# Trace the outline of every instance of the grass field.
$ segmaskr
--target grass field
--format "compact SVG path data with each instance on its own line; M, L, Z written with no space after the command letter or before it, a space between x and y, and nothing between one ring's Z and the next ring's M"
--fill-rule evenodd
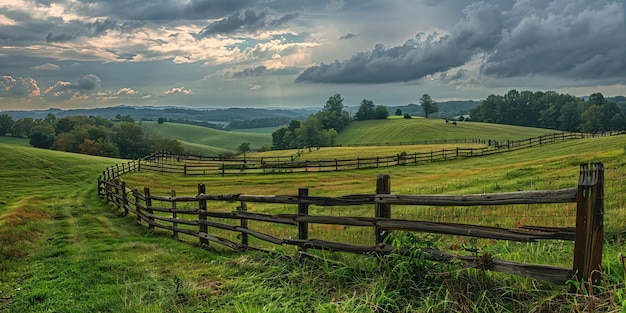
M559 132L545 129L522 127L498 124L471 122L457 122L457 126L440 119L426 119L422 118L402 119L370 120L350 123L341 133L337 141L337 145L355 145L378 144L432 140L457 139L475 139L516 140L539 136L548 133Z
M297 188L309 188L312 196L374 193L376 174L383 173L391 175L392 194L463 194L575 187L578 179L578 164L601 160L605 166L605 227L604 266L607 284L590 294L576 296L568 293L569 287L523 278L398 258L384 258L338 254L310 260L295 260L288 250L275 255L233 252L221 248L210 252L175 240L167 232L153 231L136 225L133 217L123 215L97 197L96 180L101 171L120 160L28 148L22 142L0 138L0 227L0 311L21 312L326 312L582 312L598 311L620 312L624 294L624 271L620 257L626 247L622 238L626 217L623 196L626 192L626 156L623 136L572 141L496 155L423 165L343 172L232 176L185 177L142 172L123 176L128 185L137 188L150 185L153 194L168 194L173 188L181 195L195 195L198 183L204 183L211 194L297 194ZM461 216L434 208L394 209L394 216L410 217L418 211L427 211L422 217L431 219L476 218L482 223L514 224L518 222L561 225L573 222L570 216L563 216L564 204L533 207L480 207ZM571 244L559 241L536 244L472 241L459 241L463 245L477 245L499 258L515 261L568 266L571 262ZM294 212L294 208L253 205L248 210L267 212L278 210ZM342 208L311 208L312 212L337 214ZM336 229L311 228L311 236ZM371 214L371 208L362 208L349 214ZM441 245L440 238L419 237ZM331 155L343 155L341 147ZM519 134L523 139L536 134Z
M168 138L174 138L180 141L185 149L189 152L202 155L217 155L227 153L234 154L238 153L238 146L245 142L250 143L251 149L259 149L265 146L270 147L272 142L271 133L263 133L224 131L199 126L174 123L167 123L159 124L155 122L143 121L142 124L144 130L154 132Z

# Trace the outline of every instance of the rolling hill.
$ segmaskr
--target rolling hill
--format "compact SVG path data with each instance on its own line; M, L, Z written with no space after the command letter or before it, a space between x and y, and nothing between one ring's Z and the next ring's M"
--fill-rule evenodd
M426 141L437 141L461 139L473 139L518 140L558 132L554 130L478 122L457 122L457 126L440 119L434 119L414 118L410 119L396 118L390 118L382 120L354 121L339 133L336 144L342 146L379 145L402 143L422 143ZM226 131L185 124L169 123L160 124L149 121L143 121L142 124L145 130L179 140L187 152L208 156L231 153L238 153L238 148L241 143L250 142L252 150L257 150L263 147L271 147L272 141L271 133L272 129L263 127L262 132L240 131Z
M422 142L428 140L473 139L517 140L546 134L560 132L554 130L497 124L473 122L457 122L457 126L440 119L426 119L422 118L400 119L393 119L358 121L350 123L346 128L341 131L336 143L340 145L370 145L374 144Z
M238 153L238 146L245 142L250 143L251 149L260 149L264 146L271 147L272 138L270 133L257 133L245 132L223 131L199 126L174 123L167 123L159 124L155 122L142 121L142 125L145 131L157 133L165 137L177 139L182 143L185 150L194 154L207 155L216 155L229 153Z

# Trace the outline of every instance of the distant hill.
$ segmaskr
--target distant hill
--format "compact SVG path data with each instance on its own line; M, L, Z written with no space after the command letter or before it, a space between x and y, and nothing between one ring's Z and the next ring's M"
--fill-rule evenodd
M422 142L426 140L474 139L517 140L558 132L553 130L490 123L470 122L457 122L457 126L440 119L413 118L409 119L399 118L394 119L357 121L352 122L340 132L336 142L339 145L371 145L376 144Z
M184 119L198 121L205 121L222 122L227 123L234 120L248 120L269 117L286 117L297 120L303 120L311 114L318 112L321 109L299 109L295 108L291 109L236 108L214 109L198 109L178 107L141 107L120 105L113 107L86 109L70 109L66 110L55 108L43 110L19 111L15 110L11 111L4 111L0 112L12 116L14 120L29 117L36 119L45 117L51 113L58 117L63 117L76 115L97 116L112 119L117 115L129 115L136 120L157 120L158 118L177 119Z
M238 154L238 147L245 142L249 142L252 149L260 149L264 146L271 147L272 143L272 137L270 133L258 133L242 132L218 130L199 126L167 122L162 124L154 122L143 121L141 124L145 131L156 133L168 138L173 138L179 140L185 150L194 154L209 156L216 156L222 154Z
M437 102L437 104L439 111L429 116L436 118L456 117L454 116L464 115L468 114L471 109L479 105L481 101L466 100L468 101L451 101ZM412 116L424 116L424 112L420 105L411 103L411 104L400 106L387 106L390 115L394 115L397 109L401 110L403 114L408 113Z

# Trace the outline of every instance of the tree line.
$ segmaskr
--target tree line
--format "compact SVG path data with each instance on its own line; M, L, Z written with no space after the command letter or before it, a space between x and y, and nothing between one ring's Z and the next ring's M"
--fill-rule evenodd
M133 118L128 115L118 116L113 121L102 117L78 115L58 118L53 114L48 114L45 118L35 119L28 117L13 121L12 117L6 114L0 114L0 135L26 138L30 139L30 145L38 148L51 149L62 151L101 156L128 158L132 159L142 157L154 151L165 150L176 152L183 152L182 145L177 140L165 138L156 134L144 131L140 124L135 122Z
M329 98L321 111L311 115L303 121L292 120L287 126L279 129L272 133L272 149L289 149L318 146L333 146L338 135L338 132L345 128L353 119L348 112L344 110L343 99L340 94L335 94ZM354 116L354 120L359 121L378 119L386 119L389 115L388 109L382 105L375 105L373 100L363 99L358 110ZM426 119L431 114L438 111L438 106L427 93L420 98L420 104L425 114ZM399 108L395 113L397 115L403 115ZM404 118L411 118L410 114L405 113Z
M579 97L567 94L561 94L554 91L538 92L511 90L503 95L490 95L477 106L469 111L472 121L486 122L553 129L574 132L600 132L620 130L626 129L626 103L617 103L609 100L600 93L594 93L589 96L587 101Z

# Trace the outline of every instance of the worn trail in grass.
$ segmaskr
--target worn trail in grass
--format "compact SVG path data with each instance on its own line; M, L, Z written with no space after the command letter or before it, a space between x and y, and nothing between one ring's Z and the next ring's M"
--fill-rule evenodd
M202 312L207 311L230 312L310 312L425 312L475 311L488 312L558 312L585 311L593 305L596 310L620 310L617 295L622 288L616 282L624 282L617 255L625 248L618 231L625 226L623 202L617 195L626 191L623 181L626 165L622 138L608 138L597 141L573 141L577 146L563 144L495 156L416 166L385 168L392 176L392 191L400 193L464 193L508 191L531 188L570 187L576 184L579 162L601 160L607 168L607 241L605 262L610 283L598 297L573 296L567 293L568 287L506 275L461 269L414 259L366 257L340 254L322 259L296 260L289 256L203 250L191 244L177 242L167 232L155 231L136 225L133 218L102 202L96 194L96 178L103 169L120 161L36 149L0 143L1 181L7 181L0 194L0 237L2 251L0 262L0 311L15 312ZM299 187L310 188L313 195L342 195L374 191L374 181L379 169L334 173L227 177L184 177L140 173L123 177L135 187L152 186L163 195L173 188L183 194L195 194L196 183L203 182L212 193L233 193L243 190L252 194L293 194ZM507 246L488 246L490 253L512 256L524 262L531 256L554 254L566 255L571 249L556 242L550 245L511 244ZM546 263L561 263L569 260L546 259Z

